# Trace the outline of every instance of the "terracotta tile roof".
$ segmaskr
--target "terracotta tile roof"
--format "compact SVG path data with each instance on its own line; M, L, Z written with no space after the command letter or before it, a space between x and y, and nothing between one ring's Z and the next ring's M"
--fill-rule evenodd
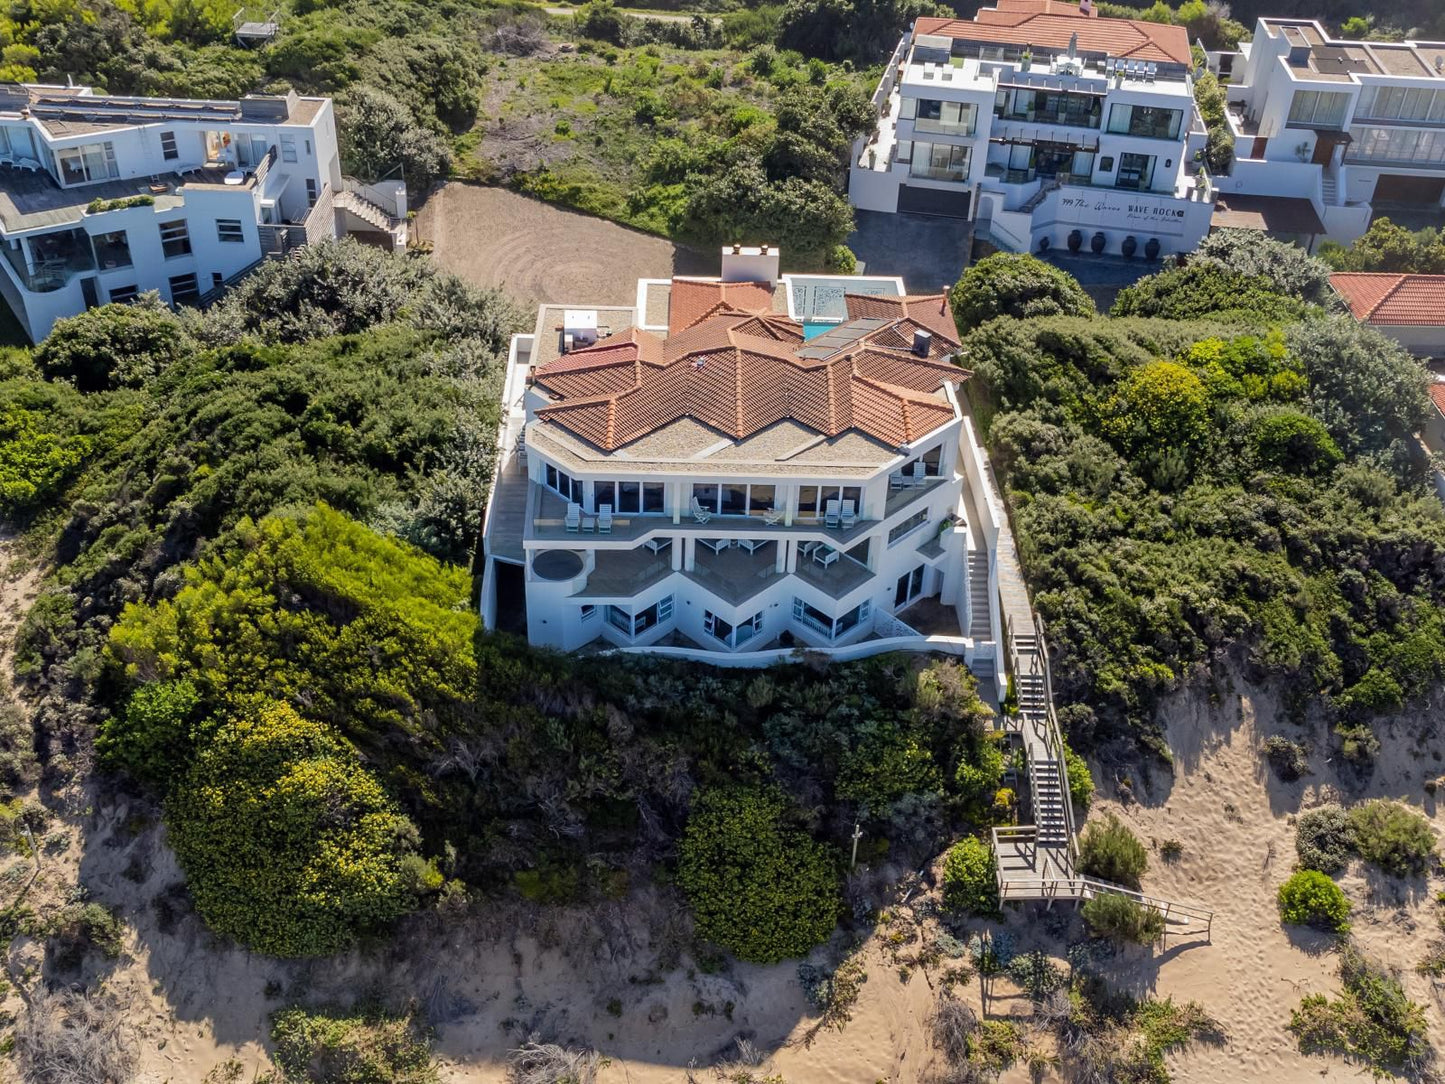
M685 417L739 441L778 423L790 421L832 438L854 429L892 447L911 442L951 420L954 409L939 392L945 385L966 379L969 374L946 359L960 345L944 296L896 298L891 305L868 306L875 319L867 324L845 326L842 343L834 354L820 353L815 342L807 357L797 356L804 346L801 325L782 317L730 310L701 315L698 322L663 340L635 328L538 368L534 382L559 400L537 410L537 418L553 422L606 452L621 448ZM937 325L928 358L912 354L914 328Z
M1382 273L1338 273L1330 276L1330 284L1346 302L1357 320L1378 325L1401 326L1445 326L1445 275Z
M979 8L974 17L979 21L990 21L984 16L991 16L997 13L1012 13L1023 12L1053 14L1074 17L1097 17L1097 13L1092 7L1088 12L1082 11L1077 0L1008 0L996 0L992 8Z
M935 338L942 339L956 348L959 344L958 330L947 303L947 294L915 295L899 297L889 297L855 294L844 294L849 319L868 317L907 321L911 324L931 332ZM912 336L910 327L907 344L903 344L904 348L910 347Z
M1445 415L1445 382L1436 381L1430 385L1429 390L1430 397L1436 408L1443 415Z
M1025 46L1046 51L1065 52L1072 36L1077 34L1080 53L1177 64L1190 67L1192 60L1187 31L1182 27L1129 19L1099 18L1084 20L1068 15L1021 10L995 12L986 23L953 18L921 17L914 23L914 36L935 35L973 42Z
M668 324L670 334L675 334L722 310L729 310L763 314L772 313L774 288L771 283L759 282L724 283L715 281L674 278L672 283Z

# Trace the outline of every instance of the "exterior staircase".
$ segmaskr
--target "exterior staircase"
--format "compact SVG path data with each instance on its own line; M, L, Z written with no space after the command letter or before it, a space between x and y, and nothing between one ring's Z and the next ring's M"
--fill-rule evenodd
M394 249L405 248L407 241L407 221L394 201L384 191L346 176L343 180L343 187L334 193L333 206L337 211L346 213L372 229L388 236Z
M1038 207L1050 193L1061 187L1061 181L1055 177L1042 184L1037 192L1033 195L1021 206L1020 211L1026 213L1030 213Z
M1321 178L1322 194L1322 201L1325 206L1338 206L1338 183L1336 178L1328 173L1324 173Z
M986 552L971 551L968 555L967 566L969 593L969 623L967 634L976 640L991 639L991 625L988 590L989 576L989 558Z

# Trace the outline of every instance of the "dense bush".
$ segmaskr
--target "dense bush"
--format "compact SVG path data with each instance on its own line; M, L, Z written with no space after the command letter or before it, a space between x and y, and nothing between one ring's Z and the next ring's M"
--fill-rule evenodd
M1148 864L1147 851L1130 829L1113 814L1109 812L1103 819L1091 821L1085 825L1079 841L1078 867L1081 872L1093 877L1137 890Z
M1110 312L1114 316L1158 317L1175 320L1215 319L1259 323L1286 323L1302 318L1307 308L1302 301L1290 296L1268 278L1234 271L1212 260L1194 260L1182 268L1170 268L1144 278L1120 291Z
M1064 753L1071 803L1076 818L1082 819L1087 814L1092 803L1096 787L1086 759L1066 746Z
M350 1011L291 1008L277 1012L272 1019L271 1038L275 1046L275 1061L287 1084L434 1084L439 1078L437 1065L431 1055L430 1034L413 1007L399 1015L387 1013L375 1005L364 1005Z
M1329 930L1340 931L1347 930L1351 904L1337 884L1322 872L1306 869L1297 872L1279 887L1277 895L1281 921L1287 924L1313 926Z
M1152 944L1160 939L1165 931L1165 918L1161 912L1117 893L1104 892L1097 894L1083 905L1082 913L1092 935L1123 943Z
M189 345L178 321L173 318L156 294L150 293L133 304L109 304L57 321L49 336L34 349L35 362L47 378L72 381L83 392L117 386L139 386L176 361Z
M1265 739L1262 747L1265 757L1273 771L1281 781L1292 782L1309 772L1307 751L1303 745L1284 736L1276 734Z
M765 963L804 954L830 936L839 916L840 900L835 856L798 829L788 826L788 807L780 793L764 790L727 789L702 792L695 800L679 847L678 880L692 906L699 935L718 944L742 960Z
M1292 1014L1289 1026L1304 1053L1328 1051L1360 1059L1379 1075L1418 1066L1430 1055L1424 1009L1407 998L1397 978L1365 958L1356 946L1348 944L1341 950L1339 971L1344 991L1334 999L1322 994L1308 995Z
M1356 839L1354 825L1350 815L1338 805L1327 805L1300 814L1296 823L1296 848L1301 868L1309 870L1317 870L1327 874L1335 873L1344 869L1350 857L1355 851Z
M416 832L363 767L354 749L321 724L301 718L288 705L258 700L233 710L231 717L212 737L167 803L168 836L185 870L197 911L212 930L260 952L283 957L333 953L364 933L374 932L415 905L417 882L406 861L417 841Z
M1355 848L1363 859L1396 876L1414 876L1424 873L1435 854L1436 834L1427 819L1404 804L1383 799L1374 799L1349 809Z
M986 842L975 837L966 837L953 845L946 854L943 870L943 900L946 908L959 913L988 916L1000 913L995 859L991 846Z
M1071 275L1031 255L999 252L986 257L969 267L950 292L950 307L961 331L965 332L991 319L1002 316L1025 318L1058 315L1082 316L1094 314L1094 302Z
M1412 231L1393 222L1384 216L1372 221L1367 232L1347 247L1328 241L1320 246L1321 259L1338 271L1415 273L1432 274L1445 273L1445 230L1433 228Z
M1335 297L1329 283L1332 268L1322 260L1311 256L1300 246L1263 236L1256 230L1218 229L1206 236L1195 250L1194 259L1216 263L1229 271L1268 280L1277 291L1315 305L1327 306L1333 303Z

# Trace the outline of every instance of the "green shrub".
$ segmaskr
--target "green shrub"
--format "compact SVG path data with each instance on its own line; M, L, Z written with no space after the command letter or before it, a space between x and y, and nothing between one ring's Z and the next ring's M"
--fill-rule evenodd
M439 1069L431 1055L431 1038L412 1008L399 1015L390 1015L371 1005L347 1011L332 1010L308 1011L297 1007L280 1011L272 1017L271 1038L275 1045L275 1060L287 1084L436 1084Z
M699 935L724 947L742 960L768 962L803 955L831 935L840 909L838 877L833 855L804 832L787 825L788 805L776 789L736 789L704 791L695 800L679 847L678 880L693 909Z
M1407 998L1398 980L1384 969L1368 961L1354 944L1346 944L1341 954L1339 971L1344 989L1334 1000L1322 994L1306 996L1290 1018L1289 1029L1296 1034L1301 1050L1307 1053L1329 1051L1363 1060L1379 1075L1419 1063L1429 1054L1424 1009Z
M857 260L855 254L845 245L840 244L834 247L827 256L826 265L828 270L844 274L854 274L857 269Z
M1163 936L1165 929L1165 918L1159 911L1145 906L1126 896L1104 891L1085 903L1082 912L1092 935L1123 943L1152 944Z
M1263 744L1263 751L1266 759L1280 781L1290 782L1298 779L1309 772L1307 753L1304 746L1281 735L1270 735Z
M1347 930L1351 904L1339 886L1324 873L1314 870L1299 870L1280 886L1278 892L1278 905L1282 923L1296 925L1307 925L1335 931Z
M1374 799L1353 808L1348 812L1355 836L1355 846L1361 857L1396 877L1423 874L1435 851L1436 835L1428 820L1404 804L1383 799Z
M1087 824L1080 838L1078 866L1081 872L1096 878L1135 889L1139 888L1142 876L1148 865L1147 851L1135 835L1112 812L1101 821L1092 821Z
M966 837L952 846L946 856L943 871L943 899L945 907L954 912L979 915L993 915L999 912L995 859L991 846L976 837Z
M1339 805L1328 805L1300 814L1296 824L1296 848L1300 864L1303 868L1317 870L1330 875L1343 870L1355 849L1355 830L1351 818Z
M1075 816L1081 818L1086 816L1093 800L1095 787L1091 772L1084 757L1065 746L1064 753L1070 796Z
M124 927L122 922L110 911L97 902L73 904L62 909L49 920L45 928L49 938L52 962L58 967L68 969L79 966L87 950L93 948L109 959L114 959L122 953Z
M968 268L950 291L950 306L961 333L997 317L1007 316L1021 319L1057 315L1087 316L1095 312L1094 302L1071 275L1031 255L1000 252L986 257Z
M354 748L321 724L301 718L288 704L254 703L216 733L165 807L171 842L186 872L198 912L213 931L260 952L280 956L323 955L339 950L363 933L375 931L414 906L413 878L407 876L404 858L414 850L418 834L361 764Z

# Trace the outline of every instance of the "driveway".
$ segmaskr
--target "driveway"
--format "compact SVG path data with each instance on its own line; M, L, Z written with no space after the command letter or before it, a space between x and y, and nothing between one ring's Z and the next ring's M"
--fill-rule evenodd
M855 210L856 229L847 242L866 271L873 274L901 276L910 293L927 293L950 289L956 282L967 264L972 240L972 223L959 219L911 214L894 214Z

